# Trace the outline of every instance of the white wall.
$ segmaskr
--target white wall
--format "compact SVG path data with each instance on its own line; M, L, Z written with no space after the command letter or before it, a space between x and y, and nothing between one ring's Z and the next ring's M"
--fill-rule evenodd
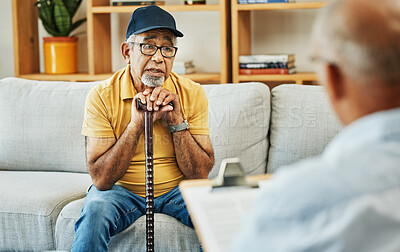
M252 21L252 54L258 54L281 53L295 53L295 64L298 71L312 71L313 67L310 60L310 38L312 25L318 10L277 10L275 11L253 11L251 19Z
M311 71L312 67L308 59L309 53L309 37L316 10L292 10L288 11L252 11L252 53L256 54L267 53L295 53L297 66L299 71ZM215 12L176 12L172 13L176 19L178 29L182 31L185 36L178 40L179 51L175 60L194 60L198 70L214 72L219 71L220 54L219 25L219 14ZM0 78L14 75L11 0L2 0L0 6L0 44L1 48L0 63ZM125 30L131 14L111 14L112 38L112 50L113 72L122 67L124 63L120 55L120 44L125 38ZM87 38L85 34L79 36L79 71L87 71ZM77 14L76 18L84 17L86 10L86 1L84 0ZM167 4L183 4L184 0L165 0ZM48 36L39 22L39 37ZM85 31L87 25L83 25L77 32ZM40 57L42 58L42 41L40 37ZM217 0L207 0L210 4L219 2ZM304 2L308 0L297 0L297 2ZM43 71L43 63L41 67Z

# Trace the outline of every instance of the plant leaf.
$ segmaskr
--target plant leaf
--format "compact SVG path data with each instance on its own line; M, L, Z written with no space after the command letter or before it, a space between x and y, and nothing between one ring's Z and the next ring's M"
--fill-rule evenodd
M41 20L45 20L47 22L51 21L52 18L51 17L52 12L51 9L51 2L47 3L47 1L45 0L40 0L35 4L38 8L38 12Z
M71 32L77 28L85 22L86 22L86 18L82 18L84 19L81 19L72 24L71 31Z
M58 31L53 20L53 15L52 17L53 11L53 1L40 0L35 4L38 8L38 14L46 31L50 34L57 37Z
M72 19L76 13L76 12L80 5L82 1L83 0L63 0L65 7L67 8L71 18Z
M71 26L71 19L67 9L64 5L62 1L63 0L54 0L54 15L56 26L61 34L63 34L63 36L68 36L70 32Z
M54 27L42 21L44 27L47 32L53 36L65 36L65 35L61 33L55 28L54 29L55 25Z
M76 12L80 5L82 1L83 0L77 0L76 3L76 7L73 14L74 16Z
M71 18L73 17L76 10L78 6L77 7L77 2L74 0L62 0L64 4L65 8L66 7Z

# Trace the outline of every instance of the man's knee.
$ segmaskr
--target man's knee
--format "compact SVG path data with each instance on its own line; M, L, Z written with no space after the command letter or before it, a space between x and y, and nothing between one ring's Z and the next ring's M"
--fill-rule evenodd
M91 198L86 200L85 201L83 207L83 212L88 212L99 215L103 215L108 216L112 215L113 211L115 210L115 206L112 203L105 199L97 198Z
M117 209L113 201L111 196L110 198L111 191L100 191L92 186L85 199L84 204L82 210L82 214L87 218L88 218L100 221L103 220L110 221L114 221Z

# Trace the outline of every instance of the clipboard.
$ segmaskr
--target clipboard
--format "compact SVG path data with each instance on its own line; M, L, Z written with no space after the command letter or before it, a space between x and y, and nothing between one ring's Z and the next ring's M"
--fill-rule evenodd
M266 174L251 176L245 176L239 158L229 158L223 160L217 177L212 180L207 179L197 180L185 180L180 183L180 189L198 236L201 242L204 251L209 252L223 252L228 251L234 238L235 234L239 229L242 220L249 210L252 203L258 195L259 189L265 187L272 174Z

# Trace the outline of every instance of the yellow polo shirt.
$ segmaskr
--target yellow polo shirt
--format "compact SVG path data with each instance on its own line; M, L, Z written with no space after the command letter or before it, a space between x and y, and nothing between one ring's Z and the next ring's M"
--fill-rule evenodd
M113 137L118 140L124 131L131 119L131 107L133 98L137 93L133 85L129 70L131 65L126 65L128 66L118 71L109 79L97 85L90 91L86 100L82 134L89 137L108 138ZM154 162L154 193L155 197L162 195L177 186L184 177L177 164L174 147L171 134L168 129L166 121L158 120L153 124ZM192 135L209 135L208 122L208 102L203 88L198 84L186 78L179 76L172 72L168 79L164 82L163 87L177 94L178 94L183 113L189 124L189 130ZM140 137L135 153L125 174L116 184L121 186L140 196L145 197L145 161L144 132Z

